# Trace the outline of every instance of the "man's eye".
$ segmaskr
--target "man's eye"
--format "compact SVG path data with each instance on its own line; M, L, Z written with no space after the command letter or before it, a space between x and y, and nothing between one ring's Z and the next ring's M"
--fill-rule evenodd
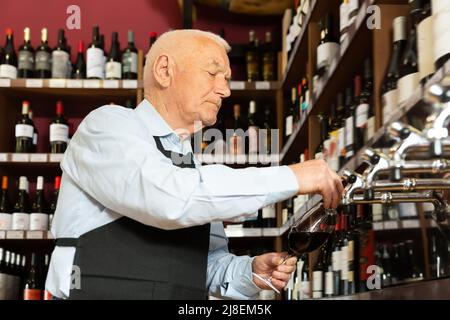
M208 74L213 77L214 77L218 74L214 72L209 72L208 70Z

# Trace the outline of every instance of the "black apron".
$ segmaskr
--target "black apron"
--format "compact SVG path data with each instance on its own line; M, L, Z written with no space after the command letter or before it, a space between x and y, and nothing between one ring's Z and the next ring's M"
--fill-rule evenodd
M207 260L209 246L210 224L168 231L145 225L126 217L122 217L114 221L84 234L77 238L61 238L56 240L56 246L77 247L73 264L79 268L81 279L80 288L71 288L69 299L157 299L196 300L207 299L206 286ZM170 158L175 165L182 168L195 168L191 152L185 156L168 151L163 148L159 137L154 137L158 150L166 156ZM182 164L172 160L183 158ZM76 285L76 281L72 281L71 285Z

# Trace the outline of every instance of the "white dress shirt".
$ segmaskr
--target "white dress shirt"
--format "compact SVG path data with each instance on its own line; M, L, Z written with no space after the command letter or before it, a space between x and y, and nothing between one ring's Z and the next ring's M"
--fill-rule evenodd
M63 173L57 206L52 225L52 233L57 238L75 238L124 216L153 227L169 230L211 223L206 285L208 294L227 299L254 299L260 290L252 281L252 258L247 256L236 256L228 252L228 243L222 222L242 216L250 215L260 208L292 196L298 191L298 183L292 171L286 166L259 168L233 169L223 165L213 165L201 166L196 160L196 168L181 168L174 166L170 160L158 151L153 136L159 136L165 149L184 154L193 151L189 139L181 140L149 102L144 99L134 110L118 106L107 105L92 111L82 122L71 140L61 163ZM45 288L55 297L68 298L72 280L72 266L76 249L72 247L55 247L51 259Z

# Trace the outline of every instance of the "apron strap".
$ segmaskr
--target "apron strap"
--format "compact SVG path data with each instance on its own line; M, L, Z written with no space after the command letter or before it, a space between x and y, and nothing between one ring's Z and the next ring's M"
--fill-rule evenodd
M56 240L56 246L65 247L76 247L78 243L79 238L59 238L57 239Z

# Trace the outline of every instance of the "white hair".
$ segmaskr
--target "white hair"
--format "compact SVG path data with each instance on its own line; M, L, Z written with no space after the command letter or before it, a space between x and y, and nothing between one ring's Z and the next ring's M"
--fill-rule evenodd
M152 66L158 55L164 52L170 52L171 47L181 38L183 39L190 38L209 38L224 49L228 53L231 49L231 48L227 41L218 35L211 32L194 29L180 29L178 30L174 30L168 31L160 35L146 55L146 64L144 67L144 83L146 78L148 79L148 75L145 74L150 71L149 64Z

